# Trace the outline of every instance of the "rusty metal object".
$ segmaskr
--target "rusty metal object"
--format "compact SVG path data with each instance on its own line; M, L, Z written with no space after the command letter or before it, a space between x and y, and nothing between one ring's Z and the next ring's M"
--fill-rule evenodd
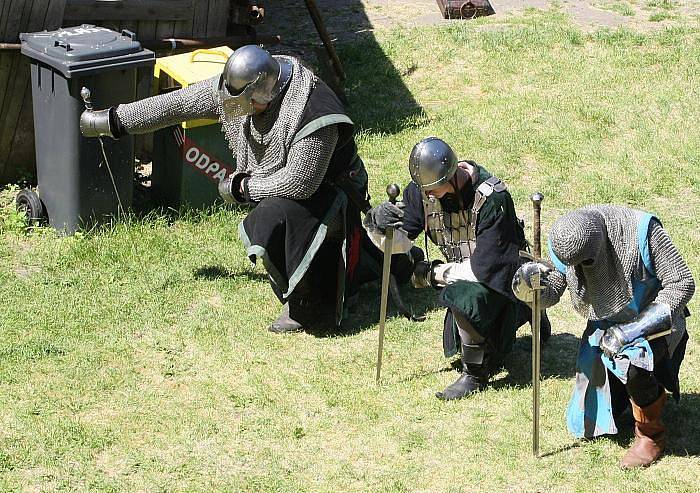
M442 14L445 19L468 19L496 14L489 0L436 0Z

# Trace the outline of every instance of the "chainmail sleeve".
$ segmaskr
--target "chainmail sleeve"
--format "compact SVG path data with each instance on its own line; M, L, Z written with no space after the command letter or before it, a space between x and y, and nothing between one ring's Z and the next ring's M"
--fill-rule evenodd
M252 175L247 184L249 194L252 201L259 201L270 196L300 200L307 199L317 191L324 178L338 139L338 131L336 125L330 125L321 128L293 145L290 149L285 166L270 175L262 177L258 176L252 171Z
M553 270L547 275L546 286L541 293L541 301L543 308L548 308L558 303L560 299L567 287L566 275L557 270Z
M151 132L189 120L205 118L218 119L217 105L214 95L214 89L219 77L216 76L165 94L154 96L130 103L117 106L116 113L123 128L128 134L141 134Z
M672 242L668 234L657 220L652 220L650 225L649 238L650 255L656 274L662 285L655 301L668 304L671 308L672 313L687 305L695 292L695 282L687 265Z

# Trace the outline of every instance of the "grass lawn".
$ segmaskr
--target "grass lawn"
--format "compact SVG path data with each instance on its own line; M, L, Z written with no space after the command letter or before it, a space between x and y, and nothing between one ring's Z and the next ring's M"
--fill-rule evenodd
M442 404L432 395L457 377L449 361L442 358L441 333L442 312L433 305L434 292L406 291L415 308L429 310L426 322L414 323L395 317L388 320L383 386L373 385L379 297L376 285L363 289L361 305L341 333L276 336L263 330L280 309L261 268L251 269L236 232L244 212L219 209L199 214L157 215L62 239L46 228L27 233L10 204L16 189L0 192L0 491L358 491L516 491L697 491L700 475L700 329L697 315L689 320L690 341L681 375L683 398L666 406L666 420L671 424L668 455L647 471L621 472L616 463L632 440L629 419L621 436L576 444L567 432L563 413L571 391L577 343L584 326L566 299L550 312L555 331L543 354L542 459L531 457L530 327L524 326L506 368L487 391L457 403ZM352 116L359 123L358 143L370 175L374 203L381 201L388 182L407 183L407 154L418 139L434 133L450 142L461 157L475 159L508 183L521 215L530 219L529 194L543 191L543 231L566 210L592 203L615 202L657 212L697 278L700 271L700 27L695 19L680 27L647 34L621 30L584 33L558 12L531 11L508 20L481 19L432 29L377 31L376 36L338 47L347 71ZM689 310L700 313L697 295Z

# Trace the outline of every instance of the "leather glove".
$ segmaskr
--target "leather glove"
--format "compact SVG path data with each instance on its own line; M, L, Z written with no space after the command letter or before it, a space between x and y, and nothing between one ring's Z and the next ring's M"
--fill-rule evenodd
M83 136L88 137L93 137L108 136L115 140L120 137L118 118L113 107L108 109L98 110L86 110L81 114L80 121L80 129Z
M411 279L412 285L416 288L423 288L432 287L436 289L440 289L435 280L434 269L437 265L444 263L442 261L436 259L431 262L423 261L416 262Z
M530 261L523 264L519 267L514 276L512 282L512 288L513 292L518 299L526 303L532 303L534 299L534 292L539 289L547 286L547 276L552 271L551 267L543 263L534 261Z
M402 228L403 224L404 210L405 204L402 202L393 203L386 201L371 209L367 214L364 221L365 226L369 229L378 229L383 234L389 226L397 229Z

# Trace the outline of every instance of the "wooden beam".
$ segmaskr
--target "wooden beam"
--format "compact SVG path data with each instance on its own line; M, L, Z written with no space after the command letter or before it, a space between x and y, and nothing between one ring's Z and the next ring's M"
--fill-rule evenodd
M109 21L122 21L148 19L160 21L180 21L192 19L193 0L150 0L146 2L138 0L68 0L65 9L64 18L71 21L87 21L98 19Z
M229 0L209 0L209 4L206 37L220 37L226 35L227 22L229 17L230 4Z
M207 37L207 22L209 7L209 0L194 0L193 20L192 37L199 38Z

